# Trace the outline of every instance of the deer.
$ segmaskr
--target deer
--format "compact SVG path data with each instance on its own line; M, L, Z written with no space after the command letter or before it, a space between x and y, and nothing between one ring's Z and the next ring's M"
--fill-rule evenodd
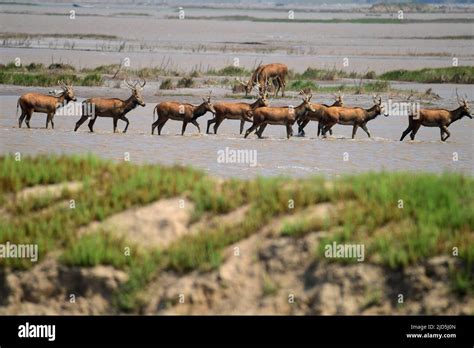
M124 80L125 86L131 90L132 94L128 99L124 100L116 98L101 98L101 97L86 99L82 104L82 116L76 123L74 131L77 131L80 126L88 119L90 120L88 125L90 132L93 132L93 127L97 117L108 117L113 119L113 132L116 133L118 120L119 119L127 123L122 133L126 133L129 125L129 120L125 115L135 108L139 105L143 107L146 106L141 93L146 83L145 79L143 82L137 81L134 83ZM89 108L88 106L92 106L94 108Z
M300 136L305 136L304 129L309 122L310 121L318 121L318 129L317 136L319 136L322 130L323 125L321 121L322 116L323 112L326 108L333 107L344 106L343 98L344 96L339 90L339 93L334 95L335 99L334 103L332 105L322 104L318 104L312 103L313 107L315 110L315 112L308 112L305 117L301 118L297 121L298 125L298 132ZM332 129L329 130L330 135L332 135Z
M358 127L361 127L370 139L371 135L367 127L367 123L381 114L388 118L388 113L385 113L383 104L380 96L374 94L373 99L374 104L371 108L367 109L359 107L336 107L326 108L323 112L321 120L324 124L322 133L325 138L327 132L336 124L347 125L353 125L352 138L354 140Z
M410 136L411 140L414 140L415 136L421 125L428 127L440 127L440 133L441 141L445 142L451 135L448 128L451 124L459 120L463 117L466 116L472 119L472 116L470 112L470 106L465 98L460 98L456 90L457 101L459 105L459 107L451 111L444 109L420 109L418 114L411 113L408 117L409 125L407 129L402 134L400 141L401 141L411 132Z
M253 119L253 124L246 132L244 138L247 138L248 135L258 128L257 133L258 137L261 138L264 130L268 124L277 125L285 125L287 132L287 140L293 135L292 125L300 118L303 117L308 112L315 112L315 110L310 102L312 94L306 94L302 89L299 94L303 96L303 101L298 107L261 107L254 110L249 110L247 113L249 117Z
M284 97L284 93L286 85L286 77L288 73L288 68L285 64L277 63L273 63L265 65L260 65L256 68L251 77L246 83L242 80L238 79L236 80L243 85L245 89L246 97L251 92L253 87L258 84L261 89L266 88L267 83L270 82L274 84L275 88L275 96L277 96L281 88L282 92L282 97Z
M21 96L17 102L17 115L18 113L18 108L21 107L22 112L19 118L19 128L21 128L24 119L26 118L25 122L28 128L30 128L30 120L34 112L43 113L47 113L46 124L46 130L50 122L53 130L54 128L54 121L53 119L56 112L59 107L67 105L70 101L77 102L72 85L68 85L61 81L57 81L61 88L56 95L46 95L38 93L28 93Z
M240 134L242 134L245 122L245 121L252 122L252 119L248 118L247 113L249 110L253 110L257 108L267 106L269 105L267 93L265 89L261 90L258 89L257 100L251 104L245 103L220 103L214 104L215 113L215 117L208 121L206 133L209 133L210 124L214 124L214 134L217 134L217 130L220 125L224 119L240 120Z
M153 111L153 116L155 119L155 112L158 116L157 120L152 125L151 134L153 135L156 127L158 127L158 135L161 135L161 131L165 123L170 119L183 122L181 135L184 135L188 123L191 123L197 127L200 134L200 127L196 120L208 112L216 114L216 111L212 102L211 101L212 90L207 97L202 97L203 102L199 105L194 105L185 103L173 102L163 102L156 105Z

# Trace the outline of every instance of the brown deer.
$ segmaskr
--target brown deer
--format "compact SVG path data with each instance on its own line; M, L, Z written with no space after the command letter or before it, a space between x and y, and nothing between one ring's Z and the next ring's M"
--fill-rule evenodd
M267 94L265 90L260 91L255 102L251 104L245 103L220 103L214 104L215 113L215 117L208 121L206 133L209 133L210 124L214 124L214 134L217 134L217 130L220 125L224 119L240 120L240 134L242 134L245 122L245 121L252 122L251 118L248 118L247 113L249 110L253 110L260 107L268 106Z
M18 113L18 107L21 107L22 112L19 118L19 128L21 128L23 120L26 118L25 122L28 128L30 128L30 122L33 112L43 113L47 113L46 126L47 129L50 121L53 129L54 129L54 123L53 118L58 108L65 105L71 101L76 101L72 85L67 85L60 81L57 83L61 86L61 90L58 96L40 94L38 93L28 93L21 96L17 102L17 115Z
M450 133L448 130L449 125L465 116L472 118L469 105L465 98L460 99L456 92L457 99L459 106L457 109L450 111L446 109L419 109L419 115L412 114L408 116L409 124L408 128L403 132L400 141L401 141L411 132L410 136L411 140L414 140L415 136L421 125L428 127L439 127L440 131L441 141L445 141L450 137Z
M113 118L113 132L116 133L117 125L119 119L126 122L126 126L122 133L126 133L129 125L129 120L125 115L139 105L143 107L146 106L141 93L147 82L143 79L143 83L137 82L133 83L130 81L124 81L124 84L132 91L132 95L128 99L124 100L116 98L90 98L82 102L83 109L82 116L76 124L74 131L75 131L84 123L86 119L90 119L88 126L91 132L93 132L93 127L97 117L108 117Z
M317 104L313 103L312 105L316 112L309 112L302 118L297 121L298 125L298 132L300 136L305 136L304 129L309 122L310 121L318 121L318 129L317 136L319 136L322 130L323 125L321 121L322 116L323 112L326 108L338 106L344 106L343 97L344 95L339 91L338 95L334 95L335 99L334 103L331 105L321 104ZM329 130L330 135L332 135L332 129Z
M266 88L268 82L272 82L275 87L275 96L277 96L281 88L282 92L282 97L284 97L284 93L286 85L286 77L288 73L288 68L285 64L277 63L272 63L265 65L259 65L255 70L248 82L245 82L238 79L239 82L245 87L246 95L247 95L251 92L253 87L258 84L261 89Z
M262 107L248 111L247 115L253 118L253 125L245 132L245 139L251 133L258 128L257 133L258 137L261 138L264 130L268 124L277 125L285 125L286 127L288 140L293 134L292 125L300 118L304 116L307 112L314 112L315 110L310 102L312 95L310 94L306 94L303 90L299 92L303 97L303 101L298 107Z
M358 127L361 127L365 131L369 138L372 136L367 128L367 123L377 117L378 115L383 114L387 117L389 116L384 111L384 107L380 96L375 96L374 94L373 99L374 104L371 108L367 109L359 107L336 107L326 108L323 112L321 120L323 123L323 137L335 124L346 125L353 125L352 138L354 139Z
M159 104L154 108L153 115L157 114L158 118L152 125L152 136L154 133L154 129L158 126L158 135L161 135L161 131L165 123L170 119L183 122L181 135L184 135L185 130L188 123L191 123L197 127L200 134L200 127L196 120L205 114L209 111L215 115L216 111L211 101L211 91L207 97L208 98L202 98L204 102L197 106L190 104L175 102L163 102Z

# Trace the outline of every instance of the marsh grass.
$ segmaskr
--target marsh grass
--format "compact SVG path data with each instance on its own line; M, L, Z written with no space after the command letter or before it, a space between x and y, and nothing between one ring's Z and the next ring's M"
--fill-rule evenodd
M396 70L387 72L379 76L379 78L385 80L408 81L423 83L449 83L472 84L474 83L474 67L470 66L460 66L456 67L436 68L427 68L419 70Z

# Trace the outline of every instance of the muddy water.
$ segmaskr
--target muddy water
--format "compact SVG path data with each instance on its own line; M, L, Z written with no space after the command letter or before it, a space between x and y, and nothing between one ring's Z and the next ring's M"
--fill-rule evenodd
M45 114L34 114L31 123L32 129L19 129L15 112L18 95L0 96L0 154L19 152L23 154L54 153L94 153L102 157L122 161L127 154L132 162L142 162L191 165L218 176L248 178L260 175L280 175L301 176L321 174L331 177L343 174L379 170L396 171L461 172L473 175L473 139L474 121L465 118L450 126L451 137L446 144L439 141L439 128L421 128L415 141L398 142L399 137L407 125L407 118L398 116L379 117L367 125L373 136L370 140L360 128L355 140L350 139L352 127L335 125L333 136L323 140L316 138L316 125L310 123L306 130L307 136L287 139L284 126L268 126L264 132L265 139L257 139L254 134L245 139L238 134L239 121L226 120L221 125L217 135L205 135L206 125L212 115L208 114L198 119L201 129L201 135L193 125L189 123L185 136L180 135L181 123L170 120L164 127L162 136L151 135L152 111L158 100L179 100L198 103L198 96L164 97L149 97L145 108L138 108L129 113L130 125L127 134L112 134L112 119L97 119L94 134L89 133L86 121L77 133L73 131L77 116L55 116L56 130L45 129ZM225 151L226 147L232 150L256 151L256 165L252 166L252 158L245 163L220 163L218 151ZM349 97L346 103L369 106L371 100L367 97ZM272 105L297 104L294 100L280 100ZM314 96L315 101L328 101L329 96ZM457 153L458 160L453 162L453 153ZM119 122L119 128L123 129L125 123ZM251 125L246 123L245 129Z

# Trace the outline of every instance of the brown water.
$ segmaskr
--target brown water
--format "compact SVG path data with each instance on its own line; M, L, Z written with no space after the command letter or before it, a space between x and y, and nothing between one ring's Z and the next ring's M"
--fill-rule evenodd
M179 135L182 123L170 120L164 127L162 136L151 136L152 111L157 101L170 100L198 103L199 96L155 96L146 94L147 107L134 109L129 115L130 125L127 134L112 134L112 119L97 119L94 134L89 133L86 121L76 134L73 129L78 116L55 116L56 130L45 129L45 114L34 114L31 123L32 129L18 128L16 109L18 94L0 96L0 154L19 152L23 154L52 153L94 153L103 157L121 161L128 155L131 162L143 162L191 165L218 176L247 178L259 175L279 175L302 176L313 174L321 174L331 177L346 173L354 173L379 170L396 171L421 171L438 172L449 171L473 174L473 139L474 121L464 118L450 126L451 138L444 144L439 139L439 129L422 127L418 133L415 141L398 142L399 137L407 125L406 117L394 116L386 117L381 116L367 124L373 138L369 139L360 128L355 140L350 139L352 127L344 126L334 126L334 136L324 140L316 138L317 125L310 123L306 129L306 138L294 137L287 140L284 126L268 126L264 132L265 139L257 139L254 134L245 139L238 134L239 121L225 120L221 125L217 135L204 135L211 114L207 114L199 119L201 134L190 123L184 136ZM253 167L248 163L219 163L218 158L219 151L224 151L226 147L232 150L242 150L256 151L257 165ZM126 90L78 88L76 94L80 96L103 94L126 97ZM347 105L358 105L369 107L371 103L368 96L346 96ZM272 105L297 105L298 101L291 99L272 100ZM327 95L313 95L314 101L329 102L331 97ZM453 161L453 153L457 153L458 161ZM125 123L119 122L119 128L123 129ZM438 92L449 91L445 88ZM245 130L251 125L246 123ZM223 96L215 96L220 100Z

